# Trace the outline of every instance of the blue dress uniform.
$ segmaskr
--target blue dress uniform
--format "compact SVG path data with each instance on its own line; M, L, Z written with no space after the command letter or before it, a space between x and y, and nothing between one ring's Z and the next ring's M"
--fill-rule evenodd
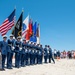
M55 62L52 55L52 50L48 45L49 55L49 63L51 63L51 59L55 64Z
M6 41L6 39L4 42L4 40L0 42L0 45L2 57L2 70L6 70L4 69L5 65L5 62L8 50L8 45ZM5 36L3 36L3 38L8 38Z
M30 57L30 65L33 65L33 50L31 50Z
M15 44L15 67L18 68L20 67L20 56L21 52L20 54L20 48L22 44L21 41L16 41Z
M39 46L39 63L42 64L43 58L43 51L42 44L40 48Z
M34 54L34 50L32 42L31 41L30 48L31 52L30 53L30 65L33 65L33 61L34 57L33 58Z
M45 46L44 51L44 62L47 63L48 54L47 51L47 46Z
M34 48L33 57L33 65L35 65L35 61L36 57L35 59L36 55L36 50Z
M28 42L25 50L26 58L26 65L29 65L28 58L29 60L29 45Z
M8 47L7 60L7 67L8 69L12 69L12 62L13 52L12 48L14 45L14 39L10 40L12 39L8 39L7 44L8 42Z
M31 46L28 42L28 65L32 64L31 63Z
M36 51L35 46L36 48L35 44L37 43L35 43L31 45L32 54L32 58L33 66L35 63L35 61L36 57L35 59L36 55Z
M33 63L35 66L36 62L36 54L37 56L36 49L36 43L34 43L33 48L34 52L33 53Z
M40 63L39 62L39 48L38 50L39 45L37 45L36 48L36 64Z
M38 50L36 48L35 53L35 64L38 64Z
M23 41L22 46L21 57L21 65L23 68L26 64L26 54L25 50L27 45L25 41L25 44Z

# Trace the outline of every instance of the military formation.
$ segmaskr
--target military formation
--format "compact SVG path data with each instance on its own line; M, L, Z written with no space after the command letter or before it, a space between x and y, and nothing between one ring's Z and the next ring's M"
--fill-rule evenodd
M45 45L45 48L43 48L41 44L37 44L29 41L27 41L24 39L23 38L21 42L21 38L19 35L16 40L15 38L14 40L14 36L12 34L9 36L9 40L6 35L4 36L3 37L3 41L0 41L0 48L2 59L2 69L0 70L5 71L5 61L7 58L6 68L9 69L13 69L13 65L12 61L13 55L15 60L15 66L14 64L15 68L18 68L23 67L31 65L42 64L43 63L43 59L44 59L44 63L49 63L47 62L51 63L51 59L55 64L55 62L52 55L52 50L49 45Z

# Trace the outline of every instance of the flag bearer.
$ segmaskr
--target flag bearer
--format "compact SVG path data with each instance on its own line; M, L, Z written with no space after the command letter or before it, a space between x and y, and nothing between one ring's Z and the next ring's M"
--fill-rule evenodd
M22 47L21 56L21 66L24 67L26 63L26 53L25 52L27 44L26 45L26 41L27 40L23 39Z
M18 38L17 36L17 41L15 43L15 67L18 68L20 67L20 53L21 41L20 42L21 38L20 35Z
M14 43L13 35L11 33L10 37L7 42L8 43L8 47L7 58L7 67L8 69L12 69L12 61L13 55Z
M4 67L5 69L5 62L8 50L7 37L5 34L3 37L3 41L1 41L0 46L2 58L2 69L0 70L5 71Z

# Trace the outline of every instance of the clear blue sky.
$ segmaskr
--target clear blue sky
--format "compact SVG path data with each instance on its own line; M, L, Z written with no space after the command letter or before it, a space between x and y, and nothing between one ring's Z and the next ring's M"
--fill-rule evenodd
M0 24L2 24L2 23L9 15L13 10L16 5L16 18L17 20L22 10L23 7L24 11L24 20L25 18L28 14L30 14L34 22L37 20L40 24L41 34L41 42L43 45L48 44L53 48L57 49L58 50L70 50L75 49L75 0L0 0ZM10 30L7 35L8 35L12 32ZM1 37L0 40L2 39Z

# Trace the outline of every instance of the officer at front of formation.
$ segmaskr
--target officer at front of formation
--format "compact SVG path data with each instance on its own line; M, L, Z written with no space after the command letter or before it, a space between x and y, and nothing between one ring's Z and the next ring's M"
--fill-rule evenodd
M21 66L24 67L26 63L26 53L25 52L27 44L26 45L26 41L27 40L23 39L22 47L21 56Z
M4 67L5 69L5 62L8 50L7 37L5 34L3 37L3 41L1 41L0 46L2 58L2 69L0 70L5 71Z
M44 63L47 63L48 54L47 51L47 45L45 45L44 52Z
M49 55L48 53L49 59L49 63L51 63L51 59L55 64L54 58L53 60L52 50L48 44L48 49L49 53L48 51Z
M13 53L13 49L12 49L14 46L14 42L13 35L11 33L10 37L7 42L8 43L8 47L7 60L7 67L8 69L12 69L12 61Z
M19 36L18 35L17 40L15 43L15 67L18 68L20 67L20 56L21 52L20 54L21 41L21 37Z

